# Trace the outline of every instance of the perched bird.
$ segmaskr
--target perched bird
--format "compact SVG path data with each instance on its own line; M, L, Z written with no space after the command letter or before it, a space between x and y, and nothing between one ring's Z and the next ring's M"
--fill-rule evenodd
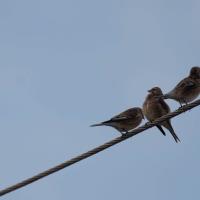
M185 78L178 83L173 90L163 96L164 99L173 99L179 102L182 107L183 102L185 104L186 104L192 101L197 98L200 93L200 67L196 66L191 68L189 76Z
M133 129L136 128L141 122L143 118L144 120L144 116L141 108L137 107L133 108L131 108L115 116L109 120L107 121L102 122L97 124L91 125L91 127L98 126L103 126L101 125L110 126L114 128L119 131L123 136L124 133L128 133L128 131Z
M143 105L143 112L147 119L151 122L152 122L158 118L163 117L161 116L165 115L170 112L170 108L162 98L161 96L163 95L162 90L158 87L154 87L148 91L149 93L147 96ZM173 137L176 142L180 141L178 137L175 133L171 124L170 120L167 120L165 121L159 125L157 125L157 128L161 131L163 135L166 135L162 127L162 126L169 130Z

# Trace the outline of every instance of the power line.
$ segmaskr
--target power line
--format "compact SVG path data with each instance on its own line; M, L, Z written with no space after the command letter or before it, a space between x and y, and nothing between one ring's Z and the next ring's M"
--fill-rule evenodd
M40 173L30 178L28 178L16 184L6 188L2 190L0 190L0 196L2 196L8 193L10 193L16 190L26 186L34 182L47 176L63 169L78 162L96 154L108 148L125 140L146 130L155 126L168 119L172 118L185 112L191 109L200 105L200 99L190 104L184 106L175 111L168 114L156 120L152 123L147 123L144 125L132 131L121 137L118 137L91 150L78 156L64 162L58 165Z

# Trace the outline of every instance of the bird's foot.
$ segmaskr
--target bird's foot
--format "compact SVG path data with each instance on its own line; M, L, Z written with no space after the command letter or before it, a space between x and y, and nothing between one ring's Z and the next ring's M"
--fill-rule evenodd
M125 137L129 132L128 131L125 131L121 132L121 137Z
M179 101L180 106L179 108L180 110L183 106L181 102Z
M145 126L147 126L152 122L147 122L146 121Z

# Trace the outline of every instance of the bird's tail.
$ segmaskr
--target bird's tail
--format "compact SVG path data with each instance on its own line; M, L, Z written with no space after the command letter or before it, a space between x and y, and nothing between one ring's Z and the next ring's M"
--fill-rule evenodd
M157 127L161 132L165 137L166 135L166 134L161 126L157 125Z
M100 123L91 125L89 126L92 127L101 126L105 124L103 123Z
M168 126L168 130L169 130L173 137L176 142L176 143L181 142L177 135L176 134L170 122L168 121L166 122Z
M167 99L171 98L171 97L170 93L167 93L163 95L162 96L163 99Z
M173 90L167 93L162 95L162 98L165 99L174 99L174 91Z

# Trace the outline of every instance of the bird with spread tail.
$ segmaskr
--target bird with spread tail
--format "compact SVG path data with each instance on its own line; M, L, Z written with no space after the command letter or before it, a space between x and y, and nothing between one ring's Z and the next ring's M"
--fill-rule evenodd
M170 112L170 108L169 107L166 103L161 96L163 95L162 91L159 87L155 87L147 91L150 93L147 96L143 105L143 112L147 119L151 122L152 122L158 118L162 117L162 116L167 114ZM162 126L169 130L173 137L176 142L180 142L180 140L176 134L171 124L170 119L169 119L159 124L161 125L157 125L157 128L161 131L163 135L166 135L164 130L163 130Z
M163 95L163 98L166 99L172 99L178 101L182 108L182 104L186 104L192 101L197 98L200 93L200 67L196 66L191 68L189 76L185 78L178 83L173 90L168 93Z
M100 126L104 126L102 125L109 126L110 126L114 128L119 131L122 135L135 128L142 122L142 119L144 119L144 116L141 108L137 107L133 108L131 108L111 118L110 120L106 121L96 124L91 125L91 127Z

